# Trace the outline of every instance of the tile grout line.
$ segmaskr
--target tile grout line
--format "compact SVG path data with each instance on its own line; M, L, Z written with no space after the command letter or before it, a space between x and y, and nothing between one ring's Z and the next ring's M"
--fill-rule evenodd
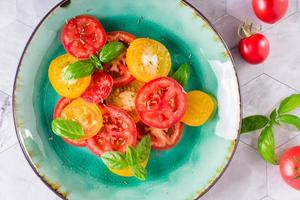
M276 147L275 149L278 149L284 145L288 143L294 139L299 136L299 135L300 134L296 135L291 138L285 142Z
M16 146L18 143L17 141L15 144L13 144L4 150L0 152L0 155L9 150Z
M253 78L240 86L240 88L242 88L250 83L256 79L262 76L263 75L265 74L263 73L257 76L258 77Z
M33 30L32 31L36 28L34 27L29 25L23 22L18 19L16 19L17 22L22 24L23 25L24 25L29 28Z
M284 83L277 79L271 76L264 72L263 74L264 74L274 80L280 83L293 90L296 92L298 92L300 91L292 87L285 83Z
M240 142L254 150L256 151L258 150L254 147L248 144L241 140L243 139L240 139L240 141Z

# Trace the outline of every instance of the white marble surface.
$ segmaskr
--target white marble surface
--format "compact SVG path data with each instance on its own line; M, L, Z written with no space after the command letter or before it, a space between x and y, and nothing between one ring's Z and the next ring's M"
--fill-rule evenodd
M235 62L241 88L244 116L260 113L267 114L286 96L300 91L300 41L300 15L297 0L290 0L288 13L283 20L276 24L271 26L262 23L264 32L271 42L271 53L269 59L263 64L255 66L249 65L242 60L237 50L238 40L236 29L239 23L247 18L259 24L251 9L251 0L188 0L204 13L222 35L232 51ZM26 42L37 23L51 7L59 2L59 0L0 0L0 81L0 200L60 200L57 196L46 187L34 174L25 159L18 145L13 124L11 102L12 89L14 76L18 61ZM300 200L300 192L290 188L281 180L277 167L270 166L260 159L256 149L258 133L241 136L242 138L232 162L218 183L201 199L206 200ZM280 154L289 147L300 144L300 136L298 132L289 126L276 129L277 151Z

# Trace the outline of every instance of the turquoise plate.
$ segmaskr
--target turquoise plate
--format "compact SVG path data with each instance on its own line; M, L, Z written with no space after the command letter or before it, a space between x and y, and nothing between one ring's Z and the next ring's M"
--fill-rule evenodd
M29 40L19 64L14 87L13 105L16 130L19 141L26 157L33 169L42 180L55 192L66 199L79 200L108 200L112 199L141 200L172 200L195 199L203 195L218 179L223 172L233 156L238 141L240 120L240 100L237 79L230 53L223 41L205 18L194 8L185 1L171 0L73 0L62 2L51 10L38 26ZM93 15L100 19L107 31L118 30L124 30L132 33L140 37L149 37L164 43L170 51L174 69L184 62L189 62L192 66L193 73L185 90L200 89L214 96L218 102L218 111L213 119L201 127L186 127L181 142L174 148L165 152L153 151L149 160L147 181L143 182L133 178L119 177L109 172L100 159L92 154L87 149L73 147L65 143L52 133L50 126L54 106L59 97L49 83L47 72L50 61L65 52L60 42L61 29L67 19L80 14L88 14Z

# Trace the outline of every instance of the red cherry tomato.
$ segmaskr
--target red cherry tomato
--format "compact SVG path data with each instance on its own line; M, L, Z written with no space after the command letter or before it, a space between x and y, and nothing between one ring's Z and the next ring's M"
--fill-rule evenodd
M93 103L100 103L109 96L113 86L113 80L111 76L103 72L95 72L92 76L92 80L89 86L86 91L82 94L82 97L86 100Z
M264 35L257 33L253 35L252 35L241 40L239 44L239 50L241 55L248 63L253 64L258 64L263 62L264 61L265 61L269 54L270 48L269 42L267 38Z
M72 100L64 97L60 99L57 103L54 110L53 115L54 120L55 118L59 118L61 114L61 113L66 106L72 102ZM71 140L66 138L62 138L63 140L69 144L73 145L74 146L82 147L86 146L86 141L84 140Z
M129 73L128 68L126 64L126 53L123 53L123 54L109 64L105 65L104 66L105 71L113 77L114 82L114 86L117 87L123 86L128 84L135 80L133 76ZM107 33L107 41L109 42L120 41L125 43L128 44L137 38L135 36L129 33L122 31L113 31L115 32L111 32Z
M283 179L287 184L294 188L298 190L300 190L300 146L296 146L286 151L283 155L280 160L280 172Z
M110 106L102 106L101 110L103 115L103 127L101 131L94 137L87 140L87 145L90 150L95 154L99 156L108 151L114 151L125 152L127 145L135 146L137 137L137 130L134 122L132 118L124 111L116 107L108 105Z
M285 14L288 8L288 0L253 0L252 3L253 9L257 17L264 22L272 24L276 22L282 18Z
M97 54L100 49L105 45L106 41L106 33L103 27L99 21L94 17L87 15L80 15L70 19L64 27L62 32L61 39L63 45L66 51L70 54L80 59L85 59L89 58L89 56L93 54Z
M153 80L145 84L138 92L135 101L136 109L139 116L142 121L147 125L152 127L164 129L170 127L181 120L186 111L187 107L187 96L182 87L174 79L166 77L162 77Z
M183 133L184 125L182 122L179 122L169 128L163 129L156 128L152 127L150 127L139 121L136 125L138 130L138 139L142 139L145 135L150 135L151 139L151 146L153 149L160 150L166 150L171 148L177 145L181 138Z

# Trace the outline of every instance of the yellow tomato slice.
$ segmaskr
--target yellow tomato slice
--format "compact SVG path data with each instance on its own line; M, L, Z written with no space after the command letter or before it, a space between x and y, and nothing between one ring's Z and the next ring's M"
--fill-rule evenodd
M130 167L123 169L114 169L108 168L111 172L115 174L120 176L127 177L134 176L132 172ZM141 162L141 166L143 166L145 168L147 166L148 160L149 159L145 160L142 164Z
M95 135L99 132L103 125L102 113L97 104L93 103L90 103L86 101L81 98L78 98L73 101L64 108L60 116L61 118L75 121L79 123L82 127L84 131L84 137L79 140L82 140L87 139Z
M113 88L113 89L110 95L106 100L108 104L114 105L121 108L129 113L132 118L133 118L135 122L138 122L140 120L137 113L135 109L135 100L137 92L137 91L145 84L139 81L135 80L129 84L124 86L118 87Z
M77 61L77 59L68 54L64 54L54 59L51 63L48 70L48 74L50 82L55 90L56 90L58 94L64 97L71 98L71 99L79 97L87 88L89 85L91 80L91 76L89 76L75 80L69 80L69 81L64 79L64 72L69 64L73 63Z
M129 47L126 54L126 63L131 74L133 76L138 80L143 82L147 82L156 78L161 77L167 76L171 68L171 58L168 49L164 45L157 41L146 38L139 38L130 43Z
M198 126L202 125L210 119L214 113L217 107L217 104L214 98L203 92L195 90L188 93L187 94L187 100L188 98L187 105L187 110L182 120L184 123L190 126Z

